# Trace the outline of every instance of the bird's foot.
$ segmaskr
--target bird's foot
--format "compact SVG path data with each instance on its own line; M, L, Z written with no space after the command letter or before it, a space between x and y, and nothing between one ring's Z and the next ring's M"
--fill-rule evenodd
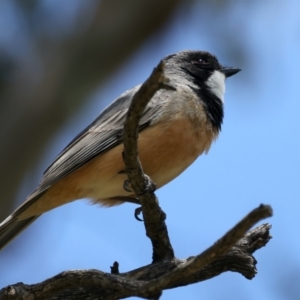
M148 175L144 174L144 178L146 183L146 187L145 188L142 192L137 195L137 196L141 196L149 192L151 193L155 192L156 188L156 185Z
M142 221L145 221L138 216L142 213L142 206L141 206L137 208L136 207L134 214L134 215L136 219L136 220L140 221L144 222Z
M146 186L144 190L138 194L136 195L139 196L146 194L148 192L154 192L156 189L156 185L151 179L148 175L144 174L144 178L146 183ZM124 190L131 193L134 192L132 188L132 186L129 180L127 179L126 179L123 184L123 186Z
M123 184L123 187L125 191L129 192L133 192L133 191L130 181L127 179L126 179Z
M137 208L136 207L134 215L136 219L136 220L141 221L145 221L138 216L142 213L142 206L141 206ZM160 209L162 220L165 221L166 219L166 213L161 209Z

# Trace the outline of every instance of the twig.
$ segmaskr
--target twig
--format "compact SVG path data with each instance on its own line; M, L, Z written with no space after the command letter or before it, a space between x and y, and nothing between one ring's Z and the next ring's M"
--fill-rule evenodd
M250 229L254 224L263 219L272 216L272 210L270 206L266 205L261 205L255 209L251 212L220 239L212 246L199 255L190 260L188 263L183 266L179 266L171 272L168 273L156 279L150 281L142 287L145 291L162 290L166 288L169 284L171 282L183 276L187 276L191 275L200 269L208 265L214 261L218 258L226 254L237 242L240 239L245 235L246 231Z
M137 143L138 133L138 127L139 121L146 106L155 93L157 91L162 88L167 89L172 89L172 87L168 85L168 81L163 74L164 68L164 64L162 60L157 67L153 71L149 78L143 84L133 98L127 116L124 127L124 134L123 138L124 146L124 150L123 155L127 173L132 187L139 199L142 205L143 216L147 235L151 240L153 248L153 263L167 258L169 259L174 258L174 253L169 239L166 225L164 221L165 219L165 215L160 208L156 197L152 189L153 185L150 178L144 174L138 155L138 147Z

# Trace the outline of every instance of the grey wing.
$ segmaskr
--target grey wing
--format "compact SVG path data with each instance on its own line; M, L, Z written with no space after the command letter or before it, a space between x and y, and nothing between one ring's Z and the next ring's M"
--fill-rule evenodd
M79 168L98 155L116 146L122 142L122 134L123 126L128 108L134 95L139 88L139 86L123 94L100 114L98 118L75 138L62 152L45 172L40 185L27 199L24 203L20 206L7 218L0 224L0 250L4 246L38 217L38 215L33 216L26 219L17 219L23 212L40 198L52 185L72 172ZM153 120L157 119L161 111L161 108L167 100L169 94L164 90L160 90L154 96L146 108L141 119L139 129L142 130L151 124Z
M122 133L124 124L129 106L134 95L140 87L139 85L123 94L118 98L109 106L84 130L68 145L48 168L45 172L41 182L36 191L31 195L27 201L46 191L52 185L79 168L98 155L105 152L114 147L122 143ZM159 90L151 100L146 108L140 121L139 131L141 131L150 125L151 121L157 117L163 104L167 99L166 90Z

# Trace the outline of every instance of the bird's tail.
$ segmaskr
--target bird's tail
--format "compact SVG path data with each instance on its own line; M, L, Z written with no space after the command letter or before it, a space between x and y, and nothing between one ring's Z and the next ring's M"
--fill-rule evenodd
M28 210L34 205L36 201L40 199L46 191L46 190L38 190L34 191L31 195L29 195L25 202L20 205L15 211L0 224L0 250L3 248L14 238L42 214L32 215L28 214ZM27 212L27 216L23 214Z
M33 216L29 218L21 220L14 218L10 216L0 224L0 249L4 248L8 243L22 231L29 225L39 217L40 216Z

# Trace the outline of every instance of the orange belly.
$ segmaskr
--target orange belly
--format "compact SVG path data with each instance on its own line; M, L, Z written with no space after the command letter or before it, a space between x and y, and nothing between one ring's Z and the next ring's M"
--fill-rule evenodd
M158 188L161 187L176 177L182 172L200 155L204 152L209 150L211 144L216 135L211 129L206 128L205 124L196 130L194 125L190 122L179 120L175 120L171 122L150 126L140 133L138 142L140 159L145 173L155 182ZM122 157L123 143L105 153L100 155L84 165L52 186L39 200L34 203L26 210L22 216L24 218L42 213L69 202L83 198L89 198L98 203L109 206L121 203L110 198L125 196L135 197L132 193L125 191L123 187L123 183L127 178L127 174L119 174L125 168Z

